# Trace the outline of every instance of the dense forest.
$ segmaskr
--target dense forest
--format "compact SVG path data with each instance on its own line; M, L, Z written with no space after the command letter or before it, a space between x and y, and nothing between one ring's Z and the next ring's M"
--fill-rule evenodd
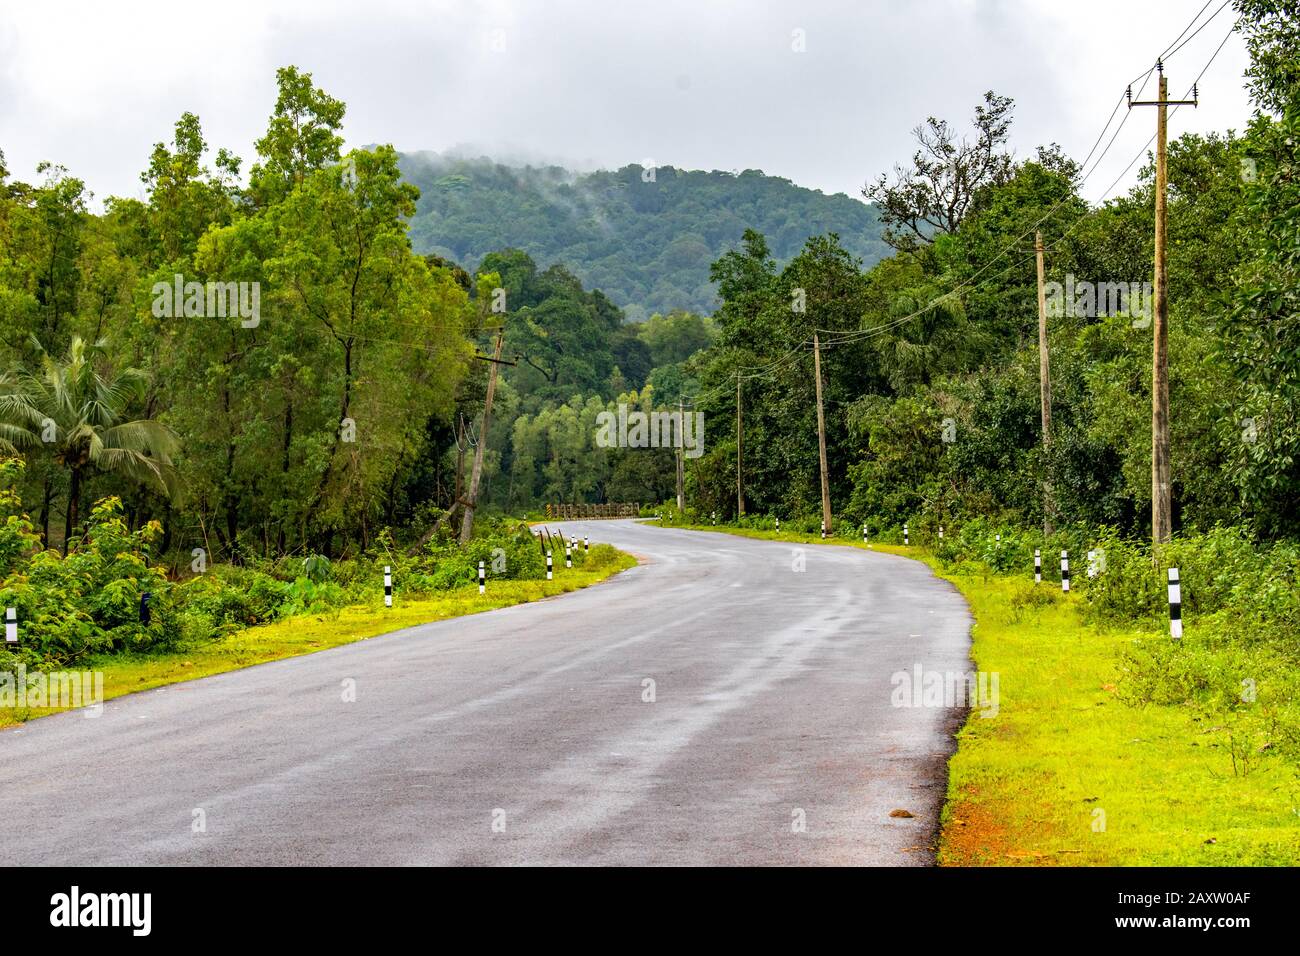
M598 288L635 321L676 309L708 313L717 305L716 288L709 279L709 262L736 246L746 227L764 232L778 261L789 261L810 236L837 231L849 250L870 265L888 253L875 207L842 194L826 195L757 170L708 172L630 165L618 170L578 174L560 167L507 166L485 158L471 159L418 153L399 156L402 174L421 191L410 227L414 247L477 268L488 253L510 247L526 250L542 267L562 263L587 286Z
M35 185L20 181L0 164L0 311L3 315L0 443L27 462L21 491L43 541L66 549L89 502L110 494L121 497L130 527L161 520L165 548L201 546L211 555L238 558L243 552L337 551L345 540L364 543L412 501L432 497L425 461L459 401L473 395L472 336L482 319L464 273L411 252L405 227L418 192L403 180L391 148L340 154L343 105L312 85L309 76L287 67L279 73L279 97L243 187L239 159L223 148L210 158L198 117L187 113L176 122L173 137L142 157L146 200L108 198L102 215L91 214L86 184L58 165L41 164Z

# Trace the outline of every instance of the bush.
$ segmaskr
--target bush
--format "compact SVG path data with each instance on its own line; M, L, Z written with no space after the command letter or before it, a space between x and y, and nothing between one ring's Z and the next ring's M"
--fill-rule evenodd
M180 638L178 621L170 606L169 586L162 570L149 562L150 543L162 532L156 521L132 533L121 518L122 506L118 498L106 498L92 507L84 535L65 558L50 549L33 554L26 562L12 563L0 589L0 605L18 609L21 639L19 648L6 650L18 663L64 665L91 653L127 649L140 650L172 645ZM141 596L147 591L154 597L148 626L140 621Z

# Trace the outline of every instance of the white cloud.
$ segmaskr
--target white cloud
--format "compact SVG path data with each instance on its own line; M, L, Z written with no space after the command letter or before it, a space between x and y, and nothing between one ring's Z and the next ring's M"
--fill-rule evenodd
M138 195L147 153L185 109L200 114L209 144L230 147L248 163L274 101L274 69L289 62L313 73L318 84L348 104L348 143L389 142L408 150L448 148L459 144L611 167L644 160L695 168L759 168L809 186L856 195L863 181L911 155L910 129L930 114L965 123L986 88L1016 98L1015 147L1022 156L1053 140L1081 160L1131 77L1143 70L1202 4L1194 1L1155 5L1099 0L1084 5L1035 2L762 2L675 0L625 4L602 2L331 2L239 3L185 6L174 2L10 4L0 15L0 142L14 174L30 178L36 161L53 159L88 181L98 195ZM1233 37L1201 84L1202 108L1178 112L1170 134L1244 126L1249 107L1239 79L1247 61L1239 38ZM1094 199L1136 154L1155 126L1151 110L1136 111L1086 191ZM1230 9L1170 60L1171 92L1180 96L1225 35ZM791 50L795 29L804 31L806 53Z

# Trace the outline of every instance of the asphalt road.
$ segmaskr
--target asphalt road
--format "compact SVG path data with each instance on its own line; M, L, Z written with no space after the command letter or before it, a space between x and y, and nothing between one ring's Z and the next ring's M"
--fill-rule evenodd
M894 707L892 675L903 670L967 672L970 618L961 596L916 561L851 548L809 545L800 556L790 544L644 526L627 520L554 525L635 552L644 563L600 585L554 599L414 628L335 649L109 701L98 720L67 712L0 733L0 864L929 864L954 733L964 712L953 707ZM356 702L343 701L347 680L355 681Z

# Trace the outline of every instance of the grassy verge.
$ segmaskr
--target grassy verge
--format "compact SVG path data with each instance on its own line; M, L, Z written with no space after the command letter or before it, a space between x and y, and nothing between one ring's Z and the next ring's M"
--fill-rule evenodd
M303 654L308 654L413 626L548 598L593 585L637 564L635 558L619 551L615 560L585 568L564 569L562 559L552 581L534 580L489 581L486 595L480 596L476 585L455 589L431 598L403 599L398 589L392 609L383 607L382 598L369 605L350 606L321 614L295 616L267 625L244 629L221 639L169 653L99 655L77 662L75 670L103 672L104 699ZM0 709L0 728L55 713L64 708L25 707Z
M975 616L972 657L980 671L999 674L999 713L990 720L973 714L958 736L958 749L949 766L948 799L943 814L938 861L943 865L1294 865L1300 861L1300 772L1284 758L1260 755L1244 775L1235 767L1221 728L1183 705L1129 706L1117 698L1122 651L1151 633L1099 629L1082 623L1077 597L1062 595L1059 583L975 572L946 573L923 548L873 544L871 549L920 559L963 592ZM694 527L749 537L820 544L820 536L706 526ZM862 547L861 543L842 540L829 543Z

